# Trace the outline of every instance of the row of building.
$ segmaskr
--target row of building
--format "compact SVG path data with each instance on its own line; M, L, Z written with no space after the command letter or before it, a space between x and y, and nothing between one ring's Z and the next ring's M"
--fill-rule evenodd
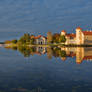
M75 34L73 33L68 34L65 30L62 30L60 34L60 35L64 35L66 39L65 45L66 44L67 45L71 44L82 45L86 44L84 45L92 45L92 31L83 31L82 28L78 27L77 29L76 27L76 33ZM43 44L47 44L47 37L40 35L36 36L32 36L30 37L35 39L35 40L34 44L38 44L42 45Z
M78 27L77 29L76 27L76 33L74 34L75 33L69 34L68 35L64 29L61 33L61 35L65 35L66 39L66 43L64 43L68 45L69 44L83 45L92 45L92 31L83 31L82 28Z

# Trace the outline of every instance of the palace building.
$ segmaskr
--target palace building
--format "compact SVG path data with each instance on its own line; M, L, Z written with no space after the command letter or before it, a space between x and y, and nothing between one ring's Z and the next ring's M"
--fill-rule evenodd
M76 27L76 34L72 33L71 34L67 34L65 30L63 30L61 31L61 35L65 35L66 39L66 43L64 44L68 44L66 45L70 44L83 45L81 44L85 45L83 44L88 45L92 45L92 31L83 31L82 28L78 27L77 29Z

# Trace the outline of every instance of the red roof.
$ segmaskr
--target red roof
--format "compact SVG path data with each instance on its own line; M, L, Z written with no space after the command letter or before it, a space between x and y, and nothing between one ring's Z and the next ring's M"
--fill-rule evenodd
M40 35L32 37L35 39L39 39L41 37L45 37L43 38L47 39L47 37Z
M82 30L82 28L78 27L75 29Z
M37 35L39 36L34 37L34 39L38 39L42 36L41 35Z
M76 34L66 34L67 37L71 37L75 38L76 36Z
M72 57L76 56L76 54L75 53L71 53L67 56Z
M83 59L83 60L92 59L92 56L85 56Z
M92 31L82 31L84 35L92 35Z

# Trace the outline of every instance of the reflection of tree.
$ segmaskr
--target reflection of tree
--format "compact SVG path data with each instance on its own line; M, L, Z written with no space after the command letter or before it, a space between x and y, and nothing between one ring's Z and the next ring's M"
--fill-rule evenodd
M54 47L53 50L53 56L55 57L59 57L60 48Z
M17 50L25 56L23 57L29 57L30 55L39 54L40 52L39 53L40 49L41 48L33 47L32 47L24 45L25 46L14 46L10 47L8 46L4 48L8 49ZM45 52L47 52L47 55L49 59L52 59L52 56L57 57L59 57L64 60L67 58L64 58L68 55L66 55L66 51L62 50L60 49L62 48L54 47L50 47L46 48ZM42 46L41 50L43 48ZM44 53L43 52L43 54L44 54Z
M13 50L17 50L17 47L12 47Z
M47 55L49 59L52 59L52 54L53 52L50 46L49 48L48 46L47 51Z
M30 49L28 47L24 46L19 46L18 49L24 56L25 57L29 57L30 55Z
M62 57L62 58L66 57L66 51L59 49L61 48L56 47L50 48L52 47L48 47L47 50L47 55L50 60L52 57L52 56L57 57Z
M35 52L35 49L33 47L25 46L19 46L18 48L19 52L20 52L25 56L23 57L28 57L32 54L31 53Z
M66 51L62 50L60 52L60 56L62 57L66 57Z
M52 49L53 56L56 57L66 57L66 51L59 49L61 48L55 47Z

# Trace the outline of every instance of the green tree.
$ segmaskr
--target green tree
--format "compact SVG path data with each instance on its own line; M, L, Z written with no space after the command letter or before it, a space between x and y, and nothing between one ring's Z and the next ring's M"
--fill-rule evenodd
M35 39L33 37L30 41L30 44L34 44Z
M59 43L60 35L61 34L55 33L53 36L53 42L58 43Z
M23 34L25 35L23 36L19 39L19 43L24 44L31 42L30 41L30 35L26 33L27 34Z
M11 41L14 45L15 44L17 43L17 40L15 39Z
M65 44L66 40L66 39L64 35L61 35L59 41L60 42L64 42Z

